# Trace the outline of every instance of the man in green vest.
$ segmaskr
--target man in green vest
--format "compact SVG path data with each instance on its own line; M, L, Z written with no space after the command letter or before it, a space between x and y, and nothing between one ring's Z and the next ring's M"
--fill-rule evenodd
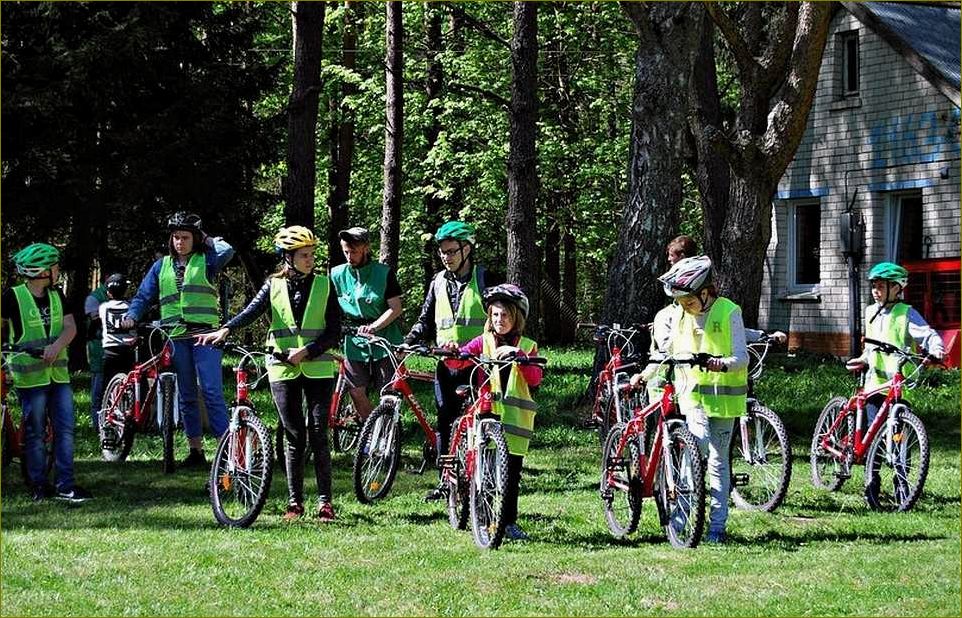
M350 394L360 422L366 419L373 408L366 391L369 386L376 392L391 378L394 369L384 349L367 344L367 336L376 334L397 345L403 340L397 321L402 311L402 292L394 270L388 265L373 261L370 254L370 232L361 226L339 231L340 243L346 262L331 269L331 279L336 291L345 326L357 328L357 336L345 336L343 347L346 375L351 386Z
M102 401L104 386L102 335L103 330L99 311L100 305L108 300L106 285L103 280L100 285L87 296L84 303L84 312L87 318L86 345L87 356L91 374L91 407L90 411L92 427L99 432L99 412Z
M475 231L472 225L459 221L450 221L440 227L434 237L444 269L434 275L430 284L418 319L404 339L405 344L434 341L440 346L453 342L459 346L482 334L486 316L482 300L482 290L505 282L503 278L488 271L474 262ZM471 367L468 363L446 360L437 364L435 383L435 398L438 414L437 425L439 453L447 453L452 423L460 414L462 401L456 395L456 387L469 383ZM444 494L440 486L427 494L426 500L439 500Z
M66 308L65 296L55 285L60 276L59 251L48 243L33 243L15 254L13 260L18 274L25 278L25 282L5 291L0 300L1 330L5 344L11 344L20 349L42 351L40 358L24 353L6 354L23 415L25 463L34 501L54 496L62 500L77 503L90 499L90 494L75 484L74 475L74 443L75 421L71 387L67 363L67 347L77 334L74 317ZM44 446L48 417L53 430L53 448L56 471L56 487L51 486L47 478L48 465Z

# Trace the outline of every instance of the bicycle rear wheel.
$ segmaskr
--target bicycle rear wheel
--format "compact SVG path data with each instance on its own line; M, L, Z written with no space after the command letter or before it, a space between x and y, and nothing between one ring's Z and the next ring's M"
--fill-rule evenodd
M640 472L640 436L629 437L623 451L619 451L619 444L627 426L619 423L609 431L603 450L600 484L600 492L607 525L614 538L622 538L637 529L641 511L642 499L642 484Z
M866 460L865 487L865 498L871 509L878 511L909 511L920 497L927 476L930 454L927 434L921 420L906 408L899 412L891 438L887 436L887 426L877 433L869 449Z
M769 409L759 404L755 404L749 414L735 424L735 432L731 441L730 457L732 478L740 481L732 484L731 498L737 508L773 512L783 501L787 492L791 475L791 451L787 432L780 418ZM747 446L742 440L741 423L745 424L747 432Z
M836 420L844 411L847 401L844 397L835 397L827 403L817 420L810 449L811 477L813 485L818 488L836 492L850 475L850 462L846 461L844 455L840 456L826 450L823 446L823 440L833 448L845 452L852 448L854 437L854 418L850 415L836 426Z
M396 407L401 403L388 401L378 405L367 418L361 431L353 466L353 485L356 496L359 501L366 504L385 497L393 484L398 469L400 444L400 429L396 420Z
M105 389L99 421L99 434L101 446L102 458L109 462L124 461L128 456L132 448L135 430L132 416L135 396L134 385L130 384L124 387L125 374L120 373L112 377Z
M346 388L340 394L337 408L334 414L334 425L331 429L332 447L339 452L347 452L353 449L356 445L361 428L358 423L352 400Z
M443 478L446 486L446 495L448 520L453 529L462 530L466 528L469 512L469 480L466 475L466 458L468 450L467 436L466 432L462 432L456 445L452 443L450 469L445 471ZM459 418L454 421L451 432L452 440L457 433L458 426L463 419Z
M175 471L176 465L174 455L174 433L175 429L174 412L174 404L176 377L174 373L162 373L158 378L160 382L159 386L161 411L160 430L163 445L162 466L164 474L171 474Z
M483 549L497 549L503 540L506 524L503 517L503 512L507 483L507 448L500 423L494 422L483 422L480 427L475 463L475 473L470 485L469 502L473 537L477 546Z
M268 495L272 478L273 466L272 443L270 433L251 407L241 407L237 425L224 434L219 443L212 465L209 481L209 496L214 516L219 524L232 527L248 527L256 520L264 505Z
M693 548L699 543L703 531L705 514L705 487L704 470L696 439L687 428L676 423L669 431L667 437L667 456L663 450L658 475L656 495L658 499L659 512L669 542L676 548Z

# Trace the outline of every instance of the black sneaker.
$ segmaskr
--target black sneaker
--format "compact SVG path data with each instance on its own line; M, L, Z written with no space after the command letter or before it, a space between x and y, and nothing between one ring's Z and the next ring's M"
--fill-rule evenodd
M48 483L33 486L31 490L33 501L40 502L52 497L57 493L54 487Z
M181 462L180 466L184 468L204 468L208 467L208 463L204 455L203 451L196 449L190 449L189 455Z
M85 490L75 485L74 487L68 490L61 490L57 492L56 497L57 499L71 503L78 504L87 501L93 497Z

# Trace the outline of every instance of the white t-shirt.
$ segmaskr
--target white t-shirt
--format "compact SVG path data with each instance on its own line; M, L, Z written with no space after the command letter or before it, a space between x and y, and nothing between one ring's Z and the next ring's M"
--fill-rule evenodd
M99 306L100 319L103 326L102 343L103 349L125 346L132 346L136 343L137 335L136 327L125 331L121 326L121 322L129 307L129 302L122 300L109 300Z

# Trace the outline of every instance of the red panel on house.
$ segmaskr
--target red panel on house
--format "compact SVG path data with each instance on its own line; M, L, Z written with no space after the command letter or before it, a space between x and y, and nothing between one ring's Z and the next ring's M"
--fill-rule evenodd
M905 300L918 310L929 323L942 336L947 352L947 364L957 368L960 364L960 349L962 345L960 334L960 321L962 321L962 300L960 290L960 257L941 259L931 259L908 261L903 264L910 274L908 287L905 292Z

